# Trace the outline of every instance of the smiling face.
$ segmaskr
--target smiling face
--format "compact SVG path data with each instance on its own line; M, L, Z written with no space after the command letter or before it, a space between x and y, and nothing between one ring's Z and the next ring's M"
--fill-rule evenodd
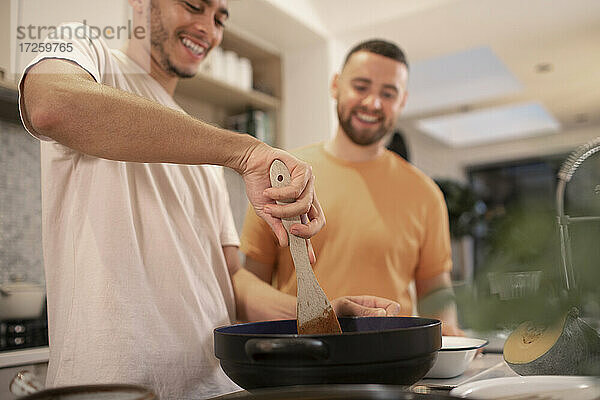
M209 51L220 44L222 39L224 24L228 16L225 0L151 0L151 56L165 71L171 75L183 78L195 76L201 61L205 58Z
M366 146L376 143L392 130L406 100L406 89L408 74L407 68L403 63L387 57L367 51L359 51L352 55L339 75L334 78L332 85L332 96L337 100L337 110L340 127L349 139L356 144Z

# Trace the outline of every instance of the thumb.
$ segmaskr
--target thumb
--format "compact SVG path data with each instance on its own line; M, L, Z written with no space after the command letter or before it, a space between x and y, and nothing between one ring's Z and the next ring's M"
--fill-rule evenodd
M352 305L353 311L353 315L357 316L368 317L385 317L386 315L386 310L381 308L375 308L367 307L357 304Z
M372 307L364 306L360 304L344 298L344 301L340 301L338 309L336 312L341 316L346 315L346 316L383 317L387 314L385 309L376 307Z
M401 313L401 305L396 302L392 302L386 307L385 311L387 316L399 316Z

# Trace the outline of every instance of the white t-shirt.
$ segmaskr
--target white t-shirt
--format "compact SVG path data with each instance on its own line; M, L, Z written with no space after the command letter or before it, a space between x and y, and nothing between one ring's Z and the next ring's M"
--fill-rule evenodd
M48 387L97 383L133 383L151 387L163 399L196 399L210 397L240 389L221 371L213 349L213 328L231 323L235 316L235 300L221 246L239 245L230 208L222 168L208 165L198 166L150 163L117 162L86 155L38 135L41 141L43 245L48 305L50 356L47 380ZM122 52L109 49L103 40L73 39L63 41L74 44L71 52L40 54L27 68L48 57L71 60L86 70L97 82L139 95L183 112L163 88ZM36 135L26 123L28 131Z

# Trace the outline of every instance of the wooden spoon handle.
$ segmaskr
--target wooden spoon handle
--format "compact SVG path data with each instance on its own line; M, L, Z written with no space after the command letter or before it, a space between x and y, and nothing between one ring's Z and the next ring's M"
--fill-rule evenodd
M308 272L314 276L310 263L305 239L296 236L290 233L290 226L297 223L301 223L300 216L290 218L283 218L282 222L288 234L290 250L293 259L297 274L305 275ZM291 176L285 164L279 160L275 160L272 164L270 170L270 174L271 186L278 188L288 186L291 184ZM287 201L278 201L277 204L284 204L292 202L293 200Z
M341 333L341 329L332 306L317 280L309 260L306 240L290 233L290 226L301 221L299 217L281 219L288 234L290 250L297 275L297 317L298 333L306 334ZM272 164L270 170L271 187L284 187L291 184L291 176L285 164L279 160L275 160ZM294 200L278 202L278 204L284 204Z

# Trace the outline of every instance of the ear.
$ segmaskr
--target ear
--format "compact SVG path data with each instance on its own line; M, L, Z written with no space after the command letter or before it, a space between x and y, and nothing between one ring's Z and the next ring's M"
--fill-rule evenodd
M333 99L337 99L338 95L338 83L340 76L337 72L332 79L330 90L330 93Z
M408 91L404 91L404 93L402 101L400 106L400 110L402 110L405 106L408 96Z
M134 14L141 14L147 6L147 1L143 0L128 0L129 3L133 10Z

